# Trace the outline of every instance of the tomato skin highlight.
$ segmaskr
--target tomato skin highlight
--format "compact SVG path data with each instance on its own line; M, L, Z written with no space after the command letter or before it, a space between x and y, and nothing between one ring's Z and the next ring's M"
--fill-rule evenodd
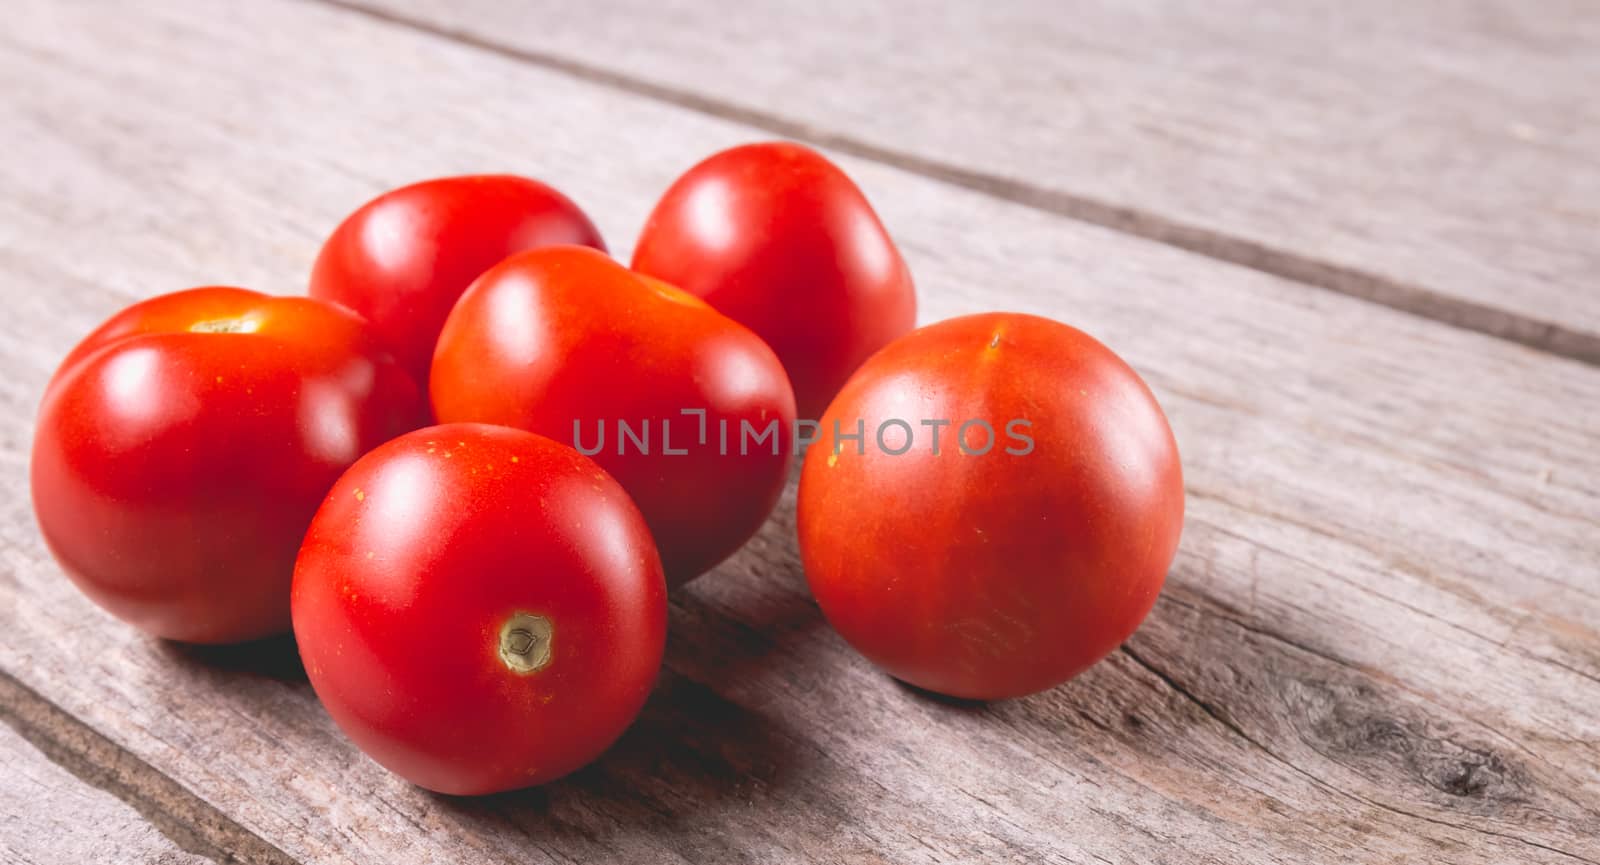
M792 381L801 418L816 418L856 367L875 351L910 330L915 324L916 300L909 270L863 193L838 167L816 152L794 143L770 142L736 147L711 156L677 179L654 208L640 236L632 261L633 269L683 288L753 330L774 348Z
M304 297L274 297L239 288L206 287L164 295L135 304L108 321L72 350L52 379L41 406L31 461L31 487L36 516L47 545L78 588L109 612L151 634L189 643L228 643L264 637L289 628L288 592L296 553L312 515L335 479L365 451L423 422L424 405L417 387L356 315L330 304Z
M606 249L597 229L577 205L557 190L538 181L513 175L468 175L423 181L384 193L350 214L326 240L315 262L310 281L310 295L343 304L369 320L424 390L438 333L455 302L478 275L515 252L559 244L574 244Z
M777 356L755 334L691 295L630 271L597 251L578 247L555 247L518 254L490 270L461 298L441 334L430 381L433 409L440 422L485 422L530 430L591 452L604 429L604 444L592 457L627 489L651 526L670 583L676 586L706 571L738 549L761 526L777 502L788 472L795 414L792 391ZM649 454L622 438L622 422L638 433L647 422ZM762 442L739 438L745 425L776 437ZM725 452L720 429L729 428ZM685 410L702 410L704 417L683 414Z
M811 589L827 618L852 646L895 678L941 694L974 699L1016 698L1061 684L1106 655L1133 633L1153 606L1178 545L1185 496L1176 442L1158 404L1140 377L1110 350L1082 332L1047 318L992 312L926 326L895 342L867 362L845 387L823 418L820 440L807 451L798 494L798 523L803 563ZM908 419L918 437L909 451L896 457L878 449L874 432L886 419ZM835 441L833 424L852 434L858 417L866 428L865 455L854 441ZM925 420L947 420L938 456ZM974 423L960 439L962 423L985 419L995 432L992 440ZM902 447L903 431L889 432L889 448Z
M589 763L615 741L639 713L657 676L666 640L666 586L645 521L620 485L589 459L549 439L519 430L480 424L454 424L426 428L396 439L368 454L340 479L315 517L296 566L293 591L294 631L312 686L341 729L377 762L417 785L442 793L476 795L545 783ZM527 623L520 641L506 639L508 624Z

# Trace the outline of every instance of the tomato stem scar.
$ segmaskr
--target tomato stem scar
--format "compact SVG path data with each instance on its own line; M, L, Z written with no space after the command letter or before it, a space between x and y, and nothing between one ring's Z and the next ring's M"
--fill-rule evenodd
M207 320L194 323L189 328L190 332L209 333L252 333L258 329L259 323L251 318L228 318Z
M498 655L508 669L518 674L531 674L545 667L551 659L552 651L553 626L546 617L518 611L511 616L500 626L498 640Z

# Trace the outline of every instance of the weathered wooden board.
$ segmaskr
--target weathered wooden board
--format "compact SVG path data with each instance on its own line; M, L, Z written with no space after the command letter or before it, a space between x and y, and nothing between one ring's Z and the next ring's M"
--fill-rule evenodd
M80 865L84 863L137 862L194 865L225 860L228 848L241 851L238 861L273 861L248 857L252 851L250 837L218 838L206 831L205 818L216 814L206 807L170 808L175 803L192 804L189 797L174 792L175 785L0 673L0 797L0 860L11 865Z
M0 755L4 758L5 773L0 779L0 861L22 865L64 865L89 862L127 862L204 863L205 859L187 853L153 829L136 812L113 797L82 782L32 749L8 728L0 727Z
M1353 0L1276 3L1269 0L1006 0L938 5L852 0L721 2L634 0L596 5L539 0L337 0L521 55L543 64L937 176L1025 203L1600 363L1600 99L1600 9L1588 0Z
M0 369L0 472L1 668L290 857L316 862L593 861L1089 862L1600 861L1600 575L1597 570L1600 374L1586 366L1040 212L868 161L845 159L908 252L930 319L1000 305L1057 315L1101 336L1147 374L1171 416L1185 454L1192 513L1167 595L1130 645L1068 686L1034 698L984 707L935 701L882 678L832 635L805 593L792 542L792 498L745 553L677 598L667 671L640 724L599 764L541 790L469 802L432 796L396 781L347 745L314 701L286 643L203 653L146 640L94 610L65 583L39 544L23 491L29 417L48 370L77 336L129 298L214 280L296 291L322 234L351 206L387 185L434 174L491 168L523 171L554 181L584 203L622 254L659 189L701 154L756 135L753 130L313 3L241 3L218 20L198 0L134 7L21 3L0 40L0 80L28 84L0 92L0 122L15 154L0 165Z

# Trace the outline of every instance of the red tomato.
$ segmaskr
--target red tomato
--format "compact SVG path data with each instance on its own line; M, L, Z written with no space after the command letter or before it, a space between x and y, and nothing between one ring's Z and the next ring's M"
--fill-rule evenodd
M696 165L674 183L652 212L639 239L632 268L685 289L756 332L774 348L789 374L802 418L816 418L853 370L875 351L914 327L916 302L911 277L899 253L860 190L840 169L812 150L790 143L761 143L725 150Z
M312 514L337 477L365 451L419 423L425 409L418 389L358 317L331 304L303 297L273 297L238 288L212 287L178 292L138 303L112 318L82 342L59 367L42 404L32 455L32 497L44 538L70 578L94 601L128 622L158 636L200 643L238 642L282 631L289 627L288 593L295 555Z
M1177 547L1185 502L1175 438L1152 394L1135 372L1102 344L1074 328L1035 316L995 313L958 318L922 328L890 345L861 368L830 407L803 466L797 502L802 559L815 599L839 633L870 660L897 678L932 691L965 698L994 699L1030 694L1064 682L1113 650L1134 631L1153 605ZM863 441L835 437L854 434L860 421Z
M704 572L736 550L760 527L774 506L787 474L795 413L792 393L778 359L756 335L685 292L631 272L601 253L580 247L559 247L519 254L489 271L462 297L443 329L433 367L431 393L435 413L441 421L475 421L515 426L581 447L620 482L634 498L653 531L670 581L674 586Z
M544 783L590 762L618 738L640 711L658 673L666 636L666 588L647 526L623 489L588 458L547 438L499 426L457 424L427 428L396 439L362 458L336 484L311 525L293 576L293 614L296 639L312 685L337 724L373 759L415 784L446 794L481 794Z
M535 180L509 175L483 175L444 178L422 182L385 193L354 212L329 236L316 261L309 286L312 296L341 303L368 318L424 390L437 336L453 304L478 275L515 252L557 244L579 244L605 249L598 232L582 211L558 191Z

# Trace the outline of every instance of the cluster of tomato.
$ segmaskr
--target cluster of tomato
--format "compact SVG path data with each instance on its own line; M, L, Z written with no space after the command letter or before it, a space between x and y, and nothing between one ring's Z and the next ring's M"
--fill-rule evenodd
M97 603L150 634L201 643L246 641L292 628L313 687L341 728L377 761L420 786L451 793L481 793L545 782L591 761L622 733L645 703L663 658L668 590L709 570L749 540L775 507L795 452L805 452L797 504L800 553L816 602L845 639L890 674L924 688L971 699L1017 696L1055 686L1095 662L1133 632L1152 606L1177 546L1184 500L1175 440L1149 389L1125 363L1083 332L1044 318L1000 312L956 318L916 330L913 284L899 253L858 188L826 158L794 144L754 144L715 154L679 179L654 209L628 268L609 258L594 226L570 200L544 184L513 176L456 177L395 189L355 211L324 244L306 297L276 297L227 286L191 289L134 304L94 331L62 361L43 399L32 459L33 499L43 535L68 576Z

